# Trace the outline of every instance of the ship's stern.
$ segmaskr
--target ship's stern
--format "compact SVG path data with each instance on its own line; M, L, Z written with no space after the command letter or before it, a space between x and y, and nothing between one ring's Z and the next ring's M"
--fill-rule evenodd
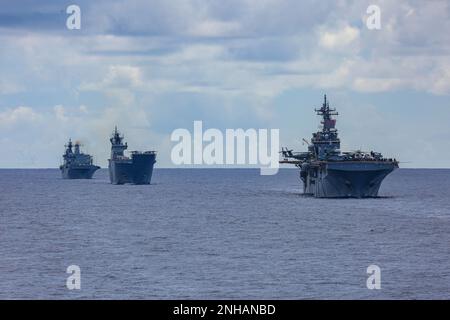
M156 152L133 152L130 158L118 160L109 160L109 170L110 180L112 184L123 184L127 183L139 185L150 184L152 176L154 164L156 163Z

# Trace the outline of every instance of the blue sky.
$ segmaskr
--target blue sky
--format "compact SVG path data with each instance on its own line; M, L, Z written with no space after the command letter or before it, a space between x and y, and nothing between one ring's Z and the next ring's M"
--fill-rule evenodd
M131 149L157 149L159 167L170 167L171 133L176 128L192 128L194 120L203 120L205 128L280 128L281 145L303 150L301 138L309 139L319 122L312 109L320 105L324 92L340 113L337 124L344 149L373 149L403 161L402 167L450 167L450 56L450 7L448 1L298 1L294 0L166 1L121 0L113 1L1 1L0 5L0 139L2 147L1 167L55 167L59 164L64 144L69 137L80 140L100 165L105 166L109 151L109 135L116 123L125 134ZM82 15L81 30L67 30L66 25L66 7L71 4L80 5ZM365 25L367 8L371 3L381 7L381 30L368 30Z

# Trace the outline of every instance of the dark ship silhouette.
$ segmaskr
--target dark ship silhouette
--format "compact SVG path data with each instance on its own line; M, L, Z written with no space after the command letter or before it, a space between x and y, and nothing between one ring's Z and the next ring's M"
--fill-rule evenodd
M91 179L96 170L100 169L100 166L93 165L93 159L89 154L85 154L80 151L80 142L75 142L74 146L70 138L67 145L65 145L66 148L65 153L63 156L63 163L60 167L61 172L64 179ZM71 149L74 148L74 150Z
M311 141L308 145L308 152L295 152L283 147L281 152L284 158L280 163L286 163L295 164L300 170L300 177L303 183L303 193L317 197L352 197L357 198L376 197L383 179L391 172L398 167L398 162L394 159L386 159L379 153L373 151L369 152L357 151L340 153L340 142L335 125L337 121L331 117L338 114L335 109L331 109L325 95L323 106L319 109L315 109L318 115L322 116L322 130L313 134Z
M124 151L128 148L127 143L123 143L124 137L120 135L116 127L110 139L111 145L111 157L109 160L109 173L111 184L123 184L127 183L136 184L150 184L154 165L156 161L156 151L147 151L143 152L135 151L131 151L131 158L125 156Z

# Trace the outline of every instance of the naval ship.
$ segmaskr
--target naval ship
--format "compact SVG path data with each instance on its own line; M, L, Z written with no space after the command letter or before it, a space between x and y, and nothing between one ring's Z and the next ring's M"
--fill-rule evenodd
M115 129L110 139L111 145L111 157L109 160L109 173L111 184L123 184L127 183L134 184L150 184L154 165L156 161L156 151L147 151L143 152L137 151L131 151L131 157L124 156L124 151L128 148L127 143L123 143L124 136L119 133L116 126Z
M67 145L65 145L66 148L65 153L63 156L63 163L60 167L61 172L64 179L91 179L96 170L100 169L100 166L93 165L93 160L91 155L85 154L80 151L80 142L75 142L74 146L70 138Z
M350 152L341 152L337 129L335 128L336 120L332 117L338 115L335 108L330 108L325 94L322 108L315 109L316 113L322 117L321 126L322 130L314 133L310 142L303 139L308 145L308 152L295 152L286 148L282 148L283 160L279 162L294 164L300 169L300 178L303 183L303 193L309 195L320 198L354 198L377 197L380 186L384 178L395 169L398 168L398 160L385 158L380 153L372 151L364 152L359 150Z

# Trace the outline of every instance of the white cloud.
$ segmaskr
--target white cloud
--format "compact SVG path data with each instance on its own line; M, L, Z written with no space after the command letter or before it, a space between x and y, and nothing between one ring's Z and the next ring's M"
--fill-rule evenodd
M360 32L359 29L347 25L335 31L325 30L321 30L319 33L319 41L320 45L328 49L333 49L345 47L349 45L354 43L359 37Z
M23 86L21 86L18 84L4 79L0 79L0 95L7 94L13 94L18 93L24 90Z
M135 66L121 65L112 65L114 66L109 66L107 74L104 77L100 82L96 82L88 83L85 82L80 85L80 90L84 90L88 91L91 90L96 91L105 89L116 88L118 89L123 88L138 88L143 85L140 68Z
M438 71L433 82L431 82L431 90L433 93L440 94L449 94L450 92L450 63L449 63L441 67L439 73Z
M17 124L21 124L32 123L40 120L42 116L35 112L32 108L23 106L19 106L19 107L8 109L0 113L0 127L7 127L12 126Z
M67 121L68 119L68 118L65 114L65 110L63 106L62 105L58 105L53 108L56 118L61 121Z
M80 105L79 110L83 113L88 113L88 107L84 105Z
M404 79L386 78L355 78L353 82L353 88L358 91L365 92L380 92L387 91L403 87L407 83Z
M238 35L238 31L240 30L240 26L237 22L233 21L229 22L229 21L205 20L198 23L194 25L188 30L188 34L193 35L191 36L212 37L227 36Z

